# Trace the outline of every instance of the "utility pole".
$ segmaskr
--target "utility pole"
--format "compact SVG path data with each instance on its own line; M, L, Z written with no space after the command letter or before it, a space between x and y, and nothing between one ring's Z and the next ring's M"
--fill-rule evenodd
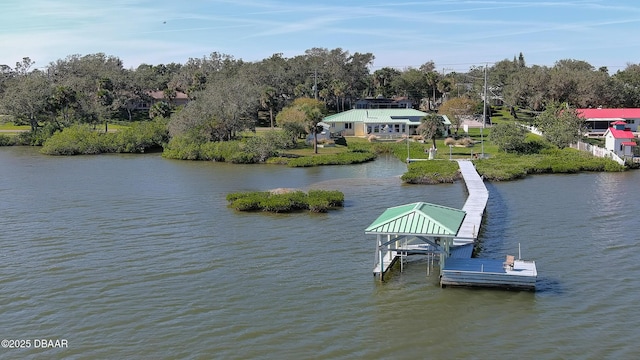
M314 97L316 101L318 100L318 96L317 79L317 67L314 71L314 88L313 86L314 92Z
M484 149L483 130L485 126L487 113L486 108L487 110L487 64L485 64L484 73L484 79L483 100L483 115L481 133L481 140L482 158L484 158Z

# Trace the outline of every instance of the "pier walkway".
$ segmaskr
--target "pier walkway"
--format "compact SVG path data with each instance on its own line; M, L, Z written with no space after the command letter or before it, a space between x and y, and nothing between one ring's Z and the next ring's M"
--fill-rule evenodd
M457 160L462 175L469 195L462 209L466 214L462 224L454 241L453 245L458 246L472 243L477 239L481 224L488 200L489 194L482 179L477 172L473 164L470 160Z

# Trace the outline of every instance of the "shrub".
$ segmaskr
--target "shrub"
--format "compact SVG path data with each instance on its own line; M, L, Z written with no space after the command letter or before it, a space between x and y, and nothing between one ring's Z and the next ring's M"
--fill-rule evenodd
M220 154L219 147L219 143L215 142L208 142L199 145L198 160L218 161L223 162L227 159Z
M330 207L331 207L329 203L326 199L316 198L312 199L309 199L308 205L311 212L319 213L323 213L327 212Z
M308 194L309 205L316 204L325 204L330 207L336 207L343 206L344 202L344 195L341 191L318 190L310 190Z
M281 193L269 192L257 192L235 193L228 194L226 198L230 204L229 206L239 211L255 211L259 210L271 212L289 212L307 209L313 212L325 212L332 208L343 206L344 200L344 196L340 191L310 190L308 195L301 191L293 191Z
M227 161L231 161L234 155L242 151L242 147L240 141L224 141L220 142L207 142L200 145L200 153L199 160L209 160L223 162Z
M294 208L289 200L284 196L271 196L261 199L259 204L260 208L264 211L280 213L278 212L289 212L295 209Z
M141 153L149 149L156 148L160 148L167 142L168 134L164 122L155 121L153 122L144 122L134 124L115 133L103 133L95 131L90 125L75 125L64 129L60 132L56 132L44 142L42 152L51 155L65 155L88 154L111 153L115 152L120 153ZM45 128L42 131L50 131Z
M308 156L291 159L288 162L288 166L293 167L307 167L325 165L340 165L364 163L375 159L376 155L370 152L358 152L351 151L342 153L312 156Z
M244 152L251 158L251 162L263 162L267 159L273 156L276 156L278 152L277 144L269 139L265 136L260 135L249 138L246 142L244 148Z
M293 191L282 194L282 197L288 201L293 209L307 209L308 199L307 194L301 191Z
M64 130L55 134L45 141L41 150L42 153L50 155L67 155L90 154L98 154L102 152L105 147L105 136L96 132L88 125L76 125L64 129Z
M248 153L243 151L240 151L240 152L233 154L230 159L226 159L232 163L239 164L251 164L256 162L255 159L255 154Z
M201 145L192 138L188 136L182 135L180 136L173 137L165 147L162 154L163 157L172 159L191 160L196 160L200 159L200 149Z
M296 140L289 132L278 130L272 130L264 133L259 136L261 136L271 143L275 145L276 149L287 149L296 148L297 144Z
M240 198L242 199L238 199L233 202L233 206L236 210L241 211L251 211L260 210L261 208L261 204L260 199L256 198Z
M157 119L156 121L147 121L135 123L129 127L112 134L105 134L110 142L106 142L105 145L111 145L108 152L129 153L142 153L150 149L161 148L168 142L168 133L165 122Z
M42 146L46 140L48 140L55 133L60 131L60 128L52 124L48 124L43 127L40 127L34 130L29 131L20 133L15 140L15 144L19 145Z
M517 124L512 122L500 123L495 125L492 129L489 138L493 143L497 145L500 150L507 152L522 152L526 138L527 132L524 128Z
M0 146L10 146L15 145L15 141L13 136L6 135L2 134L0 134Z
M272 157L268 159L267 159L266 163L268 164L281 165L287 165L290 159L289 157L283 157L279 156L277 157Z

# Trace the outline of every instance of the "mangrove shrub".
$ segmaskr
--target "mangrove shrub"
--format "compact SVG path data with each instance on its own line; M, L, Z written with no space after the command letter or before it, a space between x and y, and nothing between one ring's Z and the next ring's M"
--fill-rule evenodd
M298 190L280 193L265 191L260 191L233 193L228 194L226 198L229 203L229 206L239 211L263 211L280 213L304 210L309 210L312 212L326 212L330 209L343 206L344 200L344 196L340 191L317 190L310 190L308 194Z

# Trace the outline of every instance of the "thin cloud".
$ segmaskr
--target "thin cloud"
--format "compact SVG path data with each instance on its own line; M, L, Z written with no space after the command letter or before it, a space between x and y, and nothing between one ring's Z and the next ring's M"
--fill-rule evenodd
M408 65L419 65L429 60L449 63L494 61L522 52L551 64L560 58L570 57L621 64L640 57L640 51L630 37L640 19L640 7L630 1L614 0L533 1L501 0L382 1L378 2L345 1L303 2L288 0L218 0L179 2L164 0L157 0L151 4L145 0L114 0L107 2L76 0L7 0L0 15L0 41L3 45L0 55L0 63L13 63L28 55L39 64L74 54L102 52L119 57L130 67L142 62L185 62L190 57L199 57L215 51L243 59L258 60L276 53L299 55L311 47L340 48L352 52L372 52L376 58L376 66L384 66L385 59L405 59ZM607 49L596 55L597 49Z

